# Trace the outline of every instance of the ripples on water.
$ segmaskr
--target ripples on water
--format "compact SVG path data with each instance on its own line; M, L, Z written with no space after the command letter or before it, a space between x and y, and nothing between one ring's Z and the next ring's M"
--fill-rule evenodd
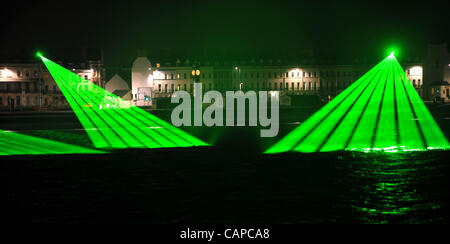
M427 151L425 152L385 153L369 153L353 152L337 157L342 163L335 164L338 170L337 184L343 184L344 193L340 195L336 207L347 212L346 216L350 216L349 222L376 223L448 223L449 180L448 159L449 153L440 151Z

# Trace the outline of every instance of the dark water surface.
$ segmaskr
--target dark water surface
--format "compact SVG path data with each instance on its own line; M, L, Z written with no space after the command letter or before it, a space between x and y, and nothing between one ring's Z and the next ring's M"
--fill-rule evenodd
M370 154L356 153L348 156L338 157L341 162L334 165L337 172L336 184L342 184L343 189L335 208L348 210L354 213L347 221L366 223L448 223L449 186L449 168L447 159L450 155L448 152L429 152L387 153Z
M2 222L7 223L218 223L450 223L450 171L449 167L450 151L436 151L397 153L377 153L343 152L308 154L290 153L275 155L263 155L263 151L313 113L314 108L300 114L289 111L282 112L280 134L277 138L259 138L259 128L184 128L189 132L215 145L207 148L164 149L152 150L118 150L105 155L66 155L12 156L0 157L3 194ZM18 130L22 133L88 147L93 146L72 113L53 114L17 115L0 118L1 129ZM445 134L449 137L450 117L448 107L433 107L432 112ZM162 113L160 117L171 115Z
M350 223L449 223L449 167L446 159L450 156L449 152L422 152L403 154L369 154L348 152L321 154L310 154L254 155L210 148L177 150L165 149L150 152L146 150L129 150L107 155L78 155L23 157L1 157L2 177L7 187L5 196L8 206L5 210L4 222L47 223L124 223Z

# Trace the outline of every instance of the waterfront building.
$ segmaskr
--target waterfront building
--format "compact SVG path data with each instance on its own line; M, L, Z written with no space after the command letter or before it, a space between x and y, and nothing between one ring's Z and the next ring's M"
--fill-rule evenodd
M254 59L249 61L217 61L213 62L197 60L194 62L200 64L201 74L200 80L203 86L204 91L212 90L225 91L232 90L279 91L281 96L316 96L325 102L330 100L348 87L371 68L374 64L364 63L342 64L327 64L304 61L299 64L290 64L279 60L275 61L271 59L265 60L261 59L256 63ZM133 103L139 106L150 106L152 100L170 97L175 91L182 90L192 93L194 81L191 75L193 62L188 59L182 61L178 59L174 62L159 62L155 59L153 66L147 56L139 56L133 64L132 71L131 85L133 92ZM407 76L419 94L425 99L433 100L429 94L424 92L424 64L418 59L404 63L403 67Z
M0 111L34 110L59 109L69 109L70 107L58 86L44 64L41 64L37 58L34 62L6 62L0 63ZM96 59L86 59L77 63L71 62L57 62L61 65L69 69L76 74L94 84L104 87L104 71L102 58Z

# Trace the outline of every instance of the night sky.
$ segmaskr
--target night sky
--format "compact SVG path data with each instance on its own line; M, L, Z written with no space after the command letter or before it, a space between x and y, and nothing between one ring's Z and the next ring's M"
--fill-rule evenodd
M352 2L336 1L329 2L317 1L186 1L120 1L104 2L84 1L70 1L66 2L44 1L27 2L17 1L2 9L2 37L1 54L27 53L39 49L45 54L59 55L56 50L62 48L95 47L103 48L106 64L110 66L129 65L135 57L138 49L146 49L149 57L155 56L206 56L230 59L237 57L281 57L299 54L312 49L318 58L378 58L386 55L387 49L391 46L396 46L404 56L422 55L428 43L450 42L448 3L443 2L426 1L419 3L415 1L390 2L371 1L364 3L357 1Z

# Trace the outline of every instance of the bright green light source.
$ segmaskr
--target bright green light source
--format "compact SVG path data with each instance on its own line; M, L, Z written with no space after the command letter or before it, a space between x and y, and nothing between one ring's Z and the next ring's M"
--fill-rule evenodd
M149 113L135 106L89 81L84 79L59 65L44 57L40 56L49 71L86 131L95 147L100 148L152 148L175 147L208 146L208 144L179 129Z
M385 51L387 52L385 52L387 56L388 55L390 57L395 57L393 56L398 55L402 52L400 52L400 49L399 49L395 46L391 45L393 46L389 46Z
M80 153L87 154L94 154L105 153L107 152L82 147L36 137L8 131L0 130L0 155L23 155L46 154L76 154Z
M279 153L289 151L296 151L305 153L314 152L323 152L341 150L347 150L369 152L375 151L394 152L439 149L450 149L449 143L412 85L393 53L368 72L321 109L314 114L298 127L264 153Z
M38 53L37 51L36 56L41 58L42 56L42 55L39 51Z

